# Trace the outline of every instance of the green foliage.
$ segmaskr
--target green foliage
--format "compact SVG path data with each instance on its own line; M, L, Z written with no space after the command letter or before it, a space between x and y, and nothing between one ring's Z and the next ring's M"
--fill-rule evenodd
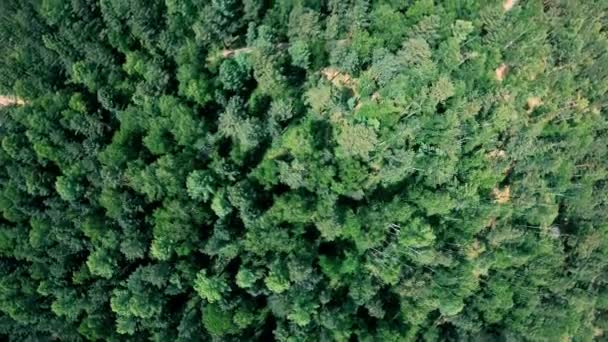
M212 279L207 277L204 272L199 272L195 281L194 286L195 291L199 294L200 297L204 299L210 303L213 303L221 300L223 296L223 293L228 292L229 288L227 284L225 279L220 279L216 278Z
M197 200L201 200L207 202L215 192L216 182L212 174L209 170L197 170L191 172L188 176L186 183L187 190L188 194L192 199Z
M233 58L224 60L220 66L218 77L225 90L237 91L242 90L249 78L249 67L246 60L243 57L244 53Z
M222 310L219 306L213 304L209 304L202 307L202 314L203 318L202 322L205 328L211 335L216 336L221 336L227 334L231 332L236 328L232 320L232 316L230 312Z
M608 129L608 34L606 1L489 1L190 0L2 0L0 4L0 94L20 99L0 107L0 340L15 341L235 341L248 340L307 341L598 341L608 334Z

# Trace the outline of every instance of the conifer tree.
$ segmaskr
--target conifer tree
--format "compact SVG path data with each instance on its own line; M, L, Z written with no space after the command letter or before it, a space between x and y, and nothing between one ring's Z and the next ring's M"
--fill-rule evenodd
M603 341L608 334L608 151L606 102L608 89L608 3L600 1L528 1L210 0L52 0L30 1L0 0L0 340L15 341L144 341L268 340L287 341L486 341Z

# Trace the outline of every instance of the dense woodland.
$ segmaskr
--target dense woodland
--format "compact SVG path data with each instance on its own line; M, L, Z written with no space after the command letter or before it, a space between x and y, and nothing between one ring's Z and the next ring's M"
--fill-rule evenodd
M20 99L0 110L0 341L246 341L589 341L608 337L608 1L360 0L0 0L0 94Z

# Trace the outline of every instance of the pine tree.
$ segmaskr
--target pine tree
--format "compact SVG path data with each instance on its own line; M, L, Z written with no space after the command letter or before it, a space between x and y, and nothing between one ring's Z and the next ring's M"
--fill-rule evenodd
M152 340L404 341L427 340L601 340L606 334L608 245L606 109L608 46L605 1L387 1L117 0L25 1L3 0L0 9L0 339L9 341Z

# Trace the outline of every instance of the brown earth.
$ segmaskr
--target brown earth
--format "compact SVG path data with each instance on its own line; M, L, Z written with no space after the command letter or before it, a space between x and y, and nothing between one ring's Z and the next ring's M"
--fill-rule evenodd
M535 96L527 99L527 112L530 113L536 108L542 105L543 103L542 99L539 97Z
M0 107L2 107L12 105L20 105L24 104L24 101L18 98L9 96L4 96L0 95Z
M495 200L496 203L500 204L504 204L509 202L510 201L511 193L510 188L511 187L507 186L502 189L494 188L492 193L493 193Z
M498 81L502 81L506 76L508 74L509 68L506 64L503 63L495 70L496 78Z
M503 10L506 12L510 10L517 4L518 0L505 0L503 3Z

